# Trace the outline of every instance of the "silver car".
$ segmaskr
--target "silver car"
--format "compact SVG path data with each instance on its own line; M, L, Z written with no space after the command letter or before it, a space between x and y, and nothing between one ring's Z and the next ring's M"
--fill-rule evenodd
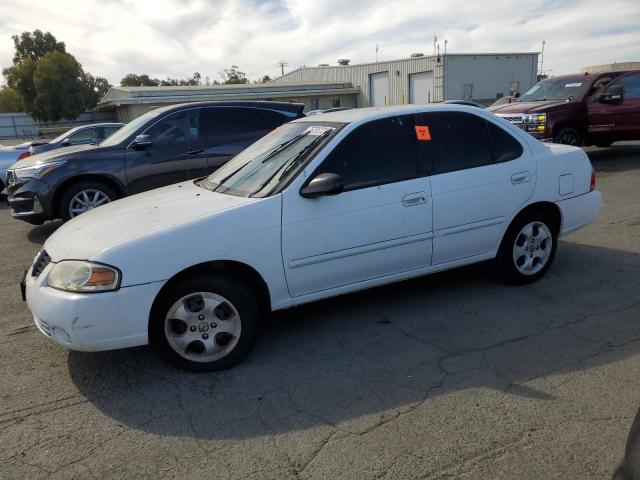
M27 142L14 146L0 147L0 192L3 191L6 185L6 171L8 167L17 161L36 154L68 146L96 143L100 142L108 137L124 125L121 123L95 123L97 124L84 125L73 128L67 131L50 141L39 139Z

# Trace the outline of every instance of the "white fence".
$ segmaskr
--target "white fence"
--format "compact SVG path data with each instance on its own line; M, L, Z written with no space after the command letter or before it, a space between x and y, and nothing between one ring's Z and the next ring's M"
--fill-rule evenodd
M38 136L38 130L42 128L74 127L83 124L114 121L114 112L107 112L95 111L93 112L85 112L73 121L47 122L40 122L35 120L25 113L0 113L0 139L15 138L29 138Z

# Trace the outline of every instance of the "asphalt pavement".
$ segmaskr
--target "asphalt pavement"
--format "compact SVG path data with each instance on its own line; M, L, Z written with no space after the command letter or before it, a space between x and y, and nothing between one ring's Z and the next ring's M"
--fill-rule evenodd
M46 238L60 225L55 222L35 227L13 220L6 206L0 206L0 478L189 478L324 479L332 478L439 479L597 479L610 478L625 454L625 442L640 402L640 142L589 151L606 206L596 223L562 240L553 267L541 281L525 287L504 286L486 263L328 300L272 315L255 349L243 364L222 373L192 374L166 365L150 347L90 354L68 351L51 343L37 331L19 293L18 280Z

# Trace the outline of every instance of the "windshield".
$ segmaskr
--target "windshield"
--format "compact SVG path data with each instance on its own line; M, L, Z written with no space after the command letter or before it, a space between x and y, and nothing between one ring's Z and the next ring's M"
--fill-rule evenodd
M239 196L264 197L269 195L296 174L312 147L318 146L336 130L336 126L331 126L306 122L285 124L248 147L200 183L202 187L215 191Z
M119 144L134 133L148 121L160 115L164 111L158 110L153 110L136 118L122 127L98 145L103 146L113 146Z
M519 97L518 102L533 101L568 100L572 101L580 99L588 86L588 82L586 78L577 77L568 79L550 79L542 81L532 87Z

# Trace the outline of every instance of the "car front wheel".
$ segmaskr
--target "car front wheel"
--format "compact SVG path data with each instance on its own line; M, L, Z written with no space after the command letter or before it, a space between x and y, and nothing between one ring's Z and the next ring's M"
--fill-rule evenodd
M164 359L180 367L195 371L213 371L228 368L239 362L249 351L256 339L261 313L260 304L256 295L252 294L252 290L240 280L231 275L218 274L212 273L199 275L176 283L162 294L152 315L150 327L151 340Z
M560 144L564 144L574 146L582 146L582 137L576 129L572 128L561 128L554 138L554 143Z
M63 220L67 221L81 214L115 200L119 197L110 187L99 182L82 182L74 185L67 189L61 198L60 207L60 215Z
M534 282L543 276L550 267L554 259L557 247L557 227L552 217L545 212L530 212L515 219L505 235L496 259L496 264L499 275L507 282L514 284L524 284Z

